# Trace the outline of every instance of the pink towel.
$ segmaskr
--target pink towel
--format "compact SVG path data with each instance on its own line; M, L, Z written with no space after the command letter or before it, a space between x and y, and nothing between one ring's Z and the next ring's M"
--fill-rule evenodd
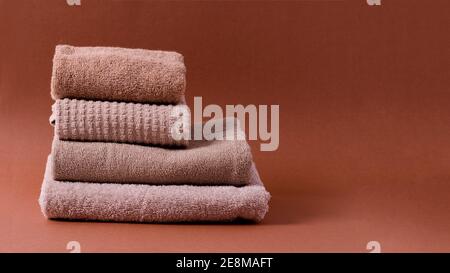
M240 187L230 186L205 186L171 185L161 186L137 184L122 184L66 182L55 181L52 177L52 161L49 157L39 201L43 213L47 218L58 219L113 221L138 222L174 222L197 221L231 221L237 219L244 219L254 221L261 221L268 210L270 195L265 189L254 165L252 166L250 180L247 186Z
M53 113L49 121L55 126L55 133L56 137L62 140L89 141L94 141L128 143L163 145L179 145L186 146L188 142L183 136L185 132L189 132L190 126L190 114L188 106L184 105L153 105L134 103L125 103L94 101L90 101L71 99L62 99L55 102L53 106Z
M249 175L252 159L250 148L245 140L232 140L190 141L188 149L169 149L158 147L118 143L88 142L64 141L54 138L52 150L54 165L54 179L62 181L81 181L115 183L176 184L216 185L221 184L242 185L248 182Z
M186 85L185 78L186 68L181 54L174 52L159 51L139 49L131 49L108 47L78 47L66 45L57 45L53 61L53 68L51 84L51 94L54 99L70 98L94 100L117 101L151 103L164 103L177 104L183 100Z

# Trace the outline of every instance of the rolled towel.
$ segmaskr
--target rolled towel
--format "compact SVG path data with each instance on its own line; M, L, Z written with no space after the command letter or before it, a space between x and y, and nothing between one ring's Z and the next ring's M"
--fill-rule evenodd
M185 76L186 70L182 55L175 52L159 51L140 49L130 49L111 47L78 47L66 45L57 45L55 51L51 83L51 94L53 99L69 98L95 100L152 103L162 103L177 104L183 100L186 85Z
M270 195L265 189L253 164L251 168L248 186L243 187L225 186L205 186L171 185L164 186L127 184L64 182L54 180L51 175L52 171L51 158L48 161L39 201L44 216L51 219L92 220L105 221L148 222L224 221L231 221L237 219L244 219L254 221L261 221L268 210Z
M55 102L52 107L53 111L50 121L55 127L55 136L61 140L94 141L163 145L179 145L186 146L188 142L185 132L189 133L190 127L190 112L188 106L183 104L177 105L154 105L134 103L94 101L90 101L71 99L62 99Z
M187 149L166 149L161 147L147 146L120 143L63 141L55 137L53 143L52 152L54 164L54 179L64 181L80 181L118 183L175 184L217 185L221 184L236 185L243 185L248 182L249 175L252 159L250 148L245 140L212 140L190 141Z

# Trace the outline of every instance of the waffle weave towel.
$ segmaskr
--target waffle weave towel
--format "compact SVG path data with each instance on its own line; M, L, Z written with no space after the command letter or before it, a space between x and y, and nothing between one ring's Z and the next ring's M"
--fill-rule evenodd
M50 121L55 127L55 133L56 137L62 140L114 142L123 143L149 144L156 145L177 145L186 146L188 143L186 132L189 137L190 123L190 112L188 106L183 104L177 105L154 105L134 103L124 103L96 101L90 101L71 99L62 99L55 102L52 107L53 111Z

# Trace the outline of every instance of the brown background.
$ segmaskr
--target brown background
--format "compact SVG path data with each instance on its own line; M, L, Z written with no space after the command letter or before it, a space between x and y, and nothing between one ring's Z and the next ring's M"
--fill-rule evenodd
M64 252L67 241L80 241L83 251L365 251L366 242L379 240L383 251L450 251L450 35L450 0L383 0L380 7L369 7L364 0L310 1L83 1L80 7L69 7L64 0L0 0L0 251L41 251ZM174 50L184 54L188 72L188 101L192 106L193 96L203 96L204 104L279 104L281 121L280 148L275 152L259 152L259 143L252 142L254 157L266 185L273 195L270 213L261 225L173 225L68 222L48 221L42 216L37 202L46 158L50 150L53 129L48 124L51 102L49 91L53 50L57 43Z

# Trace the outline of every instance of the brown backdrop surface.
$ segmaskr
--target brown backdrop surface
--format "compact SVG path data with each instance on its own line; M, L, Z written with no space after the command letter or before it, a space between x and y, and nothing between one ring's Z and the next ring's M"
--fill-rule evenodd
M450 37L450 1L383 0L380 7L369 7L364 0L318 1L83 1L81 6L71 7L63 0L0 0L0 251L65 251L67 241L78 240L84 251L364 251L367 241L379 240L383 251L450 251ZM52 102L49 95L52 54L57 43L175 50L184 54L188 72L188 102L192 107L193 96L202 96L205 104L280 104L280 149L275 152L259 152L259 143L252 142L253 153L263 179L273 196L270 213L261 225L158 225L48 221L42 216L37 202L47 155L51 149L52 129L47 122Z

